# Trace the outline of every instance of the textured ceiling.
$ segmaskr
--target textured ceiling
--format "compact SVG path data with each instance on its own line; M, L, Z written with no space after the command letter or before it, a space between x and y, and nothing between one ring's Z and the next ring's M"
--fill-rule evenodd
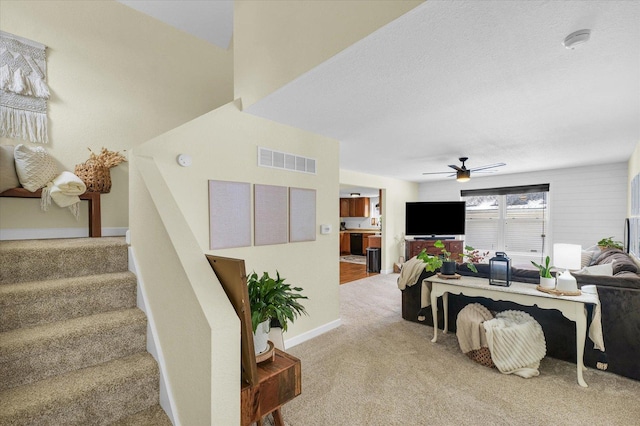
M248 108L247 112L340 140L341 168L418 182L435 179L446 179L448 175L422 176L423 172L446 171L461 155L470 157L467 168L502 162L508 165L499 169L501 174L624 161L628 160L640 136L640 1L615 1L428 1L409 12ZM561 43L569 33L582 28L592 29L591 41L568 51Z
M229 47L233 30L233 0L227 0L134 0L116 0L121 3L166 23L172 26L225 49Z
M248 108L249 113L340 140L340 168L418 182L437 179L452 179L446 174L425 176L421 173L446 171L462 156L468 156L467 168L502 162L508 164L497 171L501 174L627 161L640 137L640 1L488 1L467 0L463 1L428 1L392 22ZM120 1L227 49L231 37L232 1ZM582 28L592 29L591 40L571 51L560 44L568 34ZM204 30L219 34L203 35Z

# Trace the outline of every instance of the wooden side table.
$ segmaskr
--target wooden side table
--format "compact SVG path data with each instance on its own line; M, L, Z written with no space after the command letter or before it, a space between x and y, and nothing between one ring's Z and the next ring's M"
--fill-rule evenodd
M262 418L272 412L276 426L285 426L280 411L281 406L301 393L301 363L299 359L276 348L274 361L266 361L258 364L258 383L252 386L244 382L241 388L241 425L248 426L255 422L260 426L262 425Z

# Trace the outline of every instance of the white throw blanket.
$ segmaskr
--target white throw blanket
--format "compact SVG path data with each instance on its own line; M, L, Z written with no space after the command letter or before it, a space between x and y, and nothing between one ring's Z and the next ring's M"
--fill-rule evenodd
M494 363L500 372L507 374L514 374L526 378L540 375L538 369L540 361L546 354L546 343L541 326L535 319L525 312L509 310L498 313L495 318L483 323L485 329L488 346Z
M456 334L461 350L465 354L473 350L478 350L484 347L488 347L488 344L483 323L493 319L493 315L486 307L478 303L473 303L465 306L458 314L456 322Z
M79 217L79 207L80 199L78 196L86 192L86 186L82 180L74 174L68 171L64 171L52 181L48 183L46 187L42 190L41 204L42 210L46 211L52 200L60 207L68 207L77 221Z
M417 279L425 268L425 263L421 260L414 256L403 264L400 274L397 280L398 288L403 291L407 286L411 286L415 284Z

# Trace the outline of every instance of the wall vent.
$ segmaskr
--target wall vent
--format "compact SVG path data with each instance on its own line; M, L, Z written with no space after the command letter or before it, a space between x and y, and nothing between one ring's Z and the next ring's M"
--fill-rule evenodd
M293 154L276 151L261 147L258 147L258 165L262 167L276 168L281 169L305 173L317 174L316 159L299 156Z

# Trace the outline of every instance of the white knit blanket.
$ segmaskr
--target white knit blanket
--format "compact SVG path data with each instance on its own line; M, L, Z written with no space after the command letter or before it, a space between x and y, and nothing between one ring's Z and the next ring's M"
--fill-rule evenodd
M507 374L514 374L526 378L540 375L538 369L540 360L546 355L546 343L541 326L535 319L525 312L509 310L498 313L495 318L483 323L486 333L487 343L494 363L500 372Z
M42 192L41 203L42 209L46 211L52 200L60 207L68 207L77 220L79 216L79 204L81 200L78 196L86 192L86 186L80 178L71 172L65 171L59 175L44 188Z

